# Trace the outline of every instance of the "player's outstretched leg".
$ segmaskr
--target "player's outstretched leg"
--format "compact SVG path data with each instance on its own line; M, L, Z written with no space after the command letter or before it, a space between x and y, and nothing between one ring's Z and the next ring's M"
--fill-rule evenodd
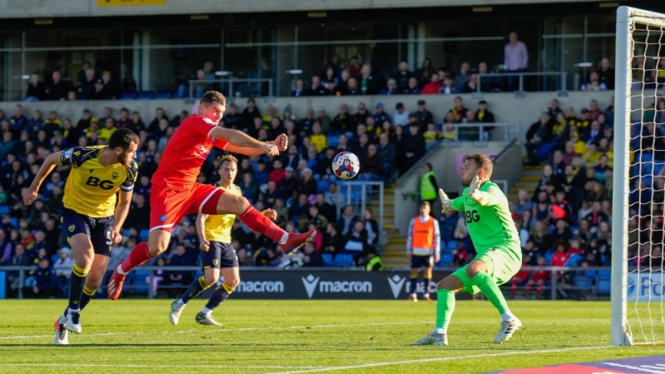
M209 284L206 279L206 275L202 275L197 279L193 281L183 295L178 299L174 301L171 305L171 312L169 316L170 322L174 325L178 324L180 315L184 309L186 305L190 300L199 296L199 295L213 284L216 280Z
M442 280L438 285L437 295L436 318L436 322L435 329L430 333L424 337L410 344L412 345L448 345L447 329L455 307L455 294L463 290L464 286L461 280L456 275L450 275Z
M471 280L471 284L479 289L482 293L501 314L502 321L500 329L495 338L493 343L500 344L510 339L514 333L522 326L521 321L512 313L508 307L506 300L495 279L487 273L487 265L481 260L473 260L467 267L467 274Z
M237 217L252 230L260 233L279 243L284 249L286 253L288 253L296 251L306 244L312 241L316 235L316 230L311 230L302 234L288 233L282 229L249 204L244 212ZM219 211L224 211L224 209L219 209ZM222 199L219 201L221 206ZM222 197L227 196L225 193Z

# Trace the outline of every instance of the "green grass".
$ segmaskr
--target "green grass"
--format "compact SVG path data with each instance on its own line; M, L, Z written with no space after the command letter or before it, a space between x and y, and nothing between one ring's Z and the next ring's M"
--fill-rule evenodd
M491 342L499 326L499 317L488 302L474 301L458 302L449 331L450 347L413 347L408 344L430 332L433 326L435 303L398 301L244 301L229 299L215 314L217 320L224 323L222 328L195 325L194 316L205 301L193 301L185 310L177 327L168 322L169 300L119 300L117 302L94 300L82 315L83 335L70 334L70 346L53 346L53 322L66 305L64 300L17 301L0 300L0 373L126 373L131 372L176 373L221 372L225 373L330 372L333 367L344 373L474 373L510 368L518 368L662 354L663 347L646 346L627 348L609 348L609 302L511 302L511 309L523 320L524 326L507 344L495 345ZM386 365L363 366L374 363Z

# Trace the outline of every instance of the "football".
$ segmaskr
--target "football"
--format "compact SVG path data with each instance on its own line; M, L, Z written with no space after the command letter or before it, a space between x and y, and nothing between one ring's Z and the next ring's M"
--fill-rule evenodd
M337 154L334 158L332 162L332 170L336 176L342 179L351 179L355 177L359 172L360 167L360 163L358 157L354 154L348 151L344 151Z

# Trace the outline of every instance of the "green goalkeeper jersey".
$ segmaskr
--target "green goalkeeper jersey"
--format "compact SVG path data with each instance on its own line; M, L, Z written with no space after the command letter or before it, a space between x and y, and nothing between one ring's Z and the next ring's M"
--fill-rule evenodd
M509 255L517 260L521 261L521 249L519 235L512 219L507 198L496 184L487 180L479 189L483 194L482 204L469 197L467 186L461 196L451 201L451 208L456 211L464 211L468 230L477 253L477 257L485 253L488 249L493 248L507 251Z

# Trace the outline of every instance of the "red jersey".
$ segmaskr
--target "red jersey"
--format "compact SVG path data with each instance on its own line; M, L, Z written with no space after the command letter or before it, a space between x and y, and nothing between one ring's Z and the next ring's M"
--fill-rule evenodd
M551 262L551 266L564 266L567 261L569 256L565 253L560 253L558 252L553 255Z
M533 272L533 275L532 279L535 283L540 281L544 282L548 280L550 272L546 270L537 270ZM544 265L537 265L537 267L544 267Z
M202 165L207 158L213 146L224 150L228 143L224 140L214 138L209 135L216 126L213 121L199 115L191 115L185 119L175 132L165 148L163 156L155 173L152 178L152 185L159 187L180 190L190 190L194 187Z

